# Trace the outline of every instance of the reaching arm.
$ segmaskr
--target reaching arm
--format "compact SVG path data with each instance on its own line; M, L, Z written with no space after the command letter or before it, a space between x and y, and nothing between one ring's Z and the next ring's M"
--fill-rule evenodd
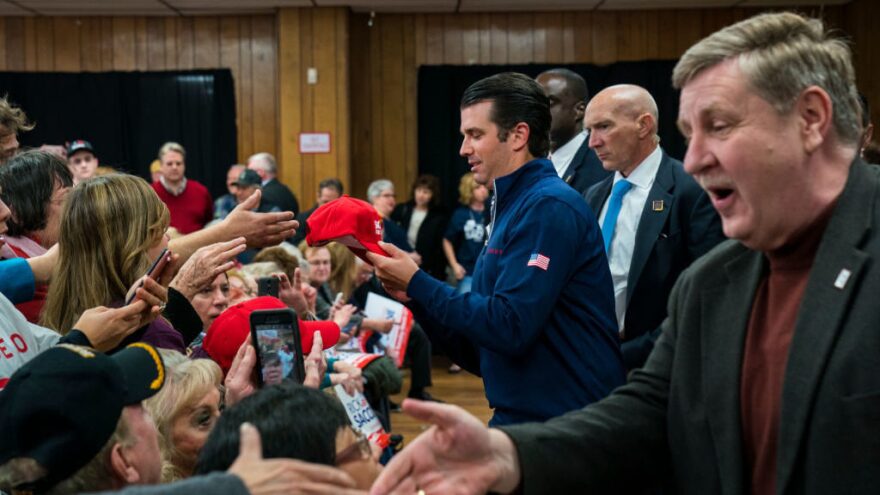
M222 222L179 238L171 240L168 249L180 255L181 263L186 261L195 251L201 247L220 242L228 241L236 237L245 237L248 247L262 247L276 245L294 234L298 225L291 212L259 213L250 210L259 206L261 191L257 190L247 199L236 207Z

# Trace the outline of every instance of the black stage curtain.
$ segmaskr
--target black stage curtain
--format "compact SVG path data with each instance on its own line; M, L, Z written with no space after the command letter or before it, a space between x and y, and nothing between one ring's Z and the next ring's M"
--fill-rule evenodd
M461 97L467 87L478 80L501 72L514 71L535 77L541 72L561 65L529 65L489 66L420 66L418 76L418 125L419 173L435 174L441 180L445 206L451 207L457 204L457 188L460 177L469 170L466 160L457 155L461 144L459 106ZM656 100L659 110L659 133L663 149L672 156L679 159L683 157L686 146L683 138L676 128L679 94L671 85L671 74L676 61L642 61L638 62L621 62L604 66L588 64L564 65L585 78L591 96L607 86L624 83L635 84L646 88ZM410 190L408 185L397 185L398 190Z
M7 94L9 99L23 109L36 126L32 131L19 134L21 145L38 147L42 144L61 144L76 139L85 139L92 143L101 164L150 179L149 165L157 156L158 149L165 141L177 141L186 148L186 175L205 184L214 196L226 193L225 176L227 168L237 160L237 142L234 87L231 71L211 70L155 72L44 73L0 72L0 94Z

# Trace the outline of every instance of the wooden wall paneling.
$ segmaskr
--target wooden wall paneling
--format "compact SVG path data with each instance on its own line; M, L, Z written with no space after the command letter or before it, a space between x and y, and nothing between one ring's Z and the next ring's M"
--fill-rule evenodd
M177 30L177 61L175 67L179 70L189 70L194 68L195 64L195 49L194 18L190 17L178 17L176 26Z
M534 63L544 63L548 62L547 51L547 43L548 21L544 13L533 14L532 20L532 59Z
M476 65L481 58L481 39L479 23L479 17L475 15L467 15L463 16L459 16L462 33L463 55L463 63L469 65ZM412 39L404 32L404 37L405 43Z
M241 88L242 97L239 102L238 124L239 132L239 141L238 145L239 161L243 162L254 152L254 86L253 81L254 75L252 70L253 62L251 31L251 17L244 17L239 19L241 37L239 41L241 66L240 77L238 83Z
M462 16L454 14L446 14L442 16L443 22L443 63L450 64L460 65L465 63L463 43L464 39L462 31L463 29L461 23ZM394 16L395 22L399 20L402 16Z
M239 17L225 16L220 19L220 67L226 67L230 69L232 73L235 95L238 155L235 160L240 164L242 160L241 136L244 131L241 125L240 119L241 113L241 102L244 96L241 85L242 74L241 67L241 56L239 44L240 34L239 25L240 21Z
M576 16L569 13L564 13L562 19L562 27L563 31L562 33L563 53L560 62L565 63L572 63L576 60L575 49L575 44Z
M197 68L211 68L220 66L220 27L218 17L196 17L194 23L194 37L195 41L194 66Z
M36 18L34 22L34 37L36 41L36 70L43 71L50 71L54 70L55 60L54 61L55 34L52 28L53 20L50 18Z
M682 10L680 11L675 11L675 53L674 57L677 58L687 50L691 46L704 37L702 25L702 11L698 10Z
M81 21L72 17L60 17L52 19L53 38L55 42L54 51L54 59L53 70L58 71L77 71L81 70L79 25Z
M533 15L526 13L515 13L509 15L508 48L508 62L512 64L521 64L530 63L534 58Z
M154 71L166 70L165 46L165 22L164 18L154 17L150 17L146 19L146 35L147 43L146 66L147 70Z
M418 128L418 122L417 103L416 99L406 97L406 95L417 95L417 79L416 50L414 45L411 41L414 37L415 26L408 18L403 19L403 63L404 91L400 97L403 101L405 127L402 133L403 157L405 164L411 164L406 168L418 167L418 148L417 144ZM478 19L474 16L467 16L464 25L465 32L464 37L466 63L473 64L479 57ZM468 49L468 43L476 44L476 50Z
M180 17L168 17L164 19L164 49L165 67L169 69L178 67L178 25L180 21Z
M113 25L112 70L123 71L129 71L134 70L136 66L135 51L134 28L134 19L130 17L114 17L112 20Z
M446 60L444 54L445 43L444 34L444 18L440 15L426 15L426 22L425 30L426 42L426 63L430 65L443 64ZM385 29L385 17L383 17L381 29Z
M592 26L592 39L593 43L592 48L592 62L601 65L612 63L618 60L618 43L617 34L618 30L617 17L623 14L613 11L597 11L592 14L593 19Z
M562 64L566 60L564 46L564 33L563 14L558 12L542 14L536 21L536 26L539 24L543 26L545 42L544 51L544 61L551 63Z
M301 100L300 117L303 132L313 132L317 130L315 126L315 105L316 101L315 86L304 83L308 67L314 67L316 57L315 53L314 38L318 28L314 22L314 13L311 9L301 10L300 27L301 64L296 76L300 79L301 89L300 96ZM300 158L302 166L300 173L295 179L296 184L302 183L307 171L311 172L314 168L316 155L310 154L301 154Z
M404 142L403 136L409 124L405 121L403 103L394 99L404 94L403 59L403 44L401 16L390 16L383 27L381 43L383 56L381 65L382 69L382 91L388 97L382 109L382 118L383 138L381 142L385 177L394 182L400 201L405 197L415 165L406 162L402 147Z
M372 64L371 53L372 37L369 32L374 29L367 26L367 15L353 15L350 19L350 71L351 84L349 90L351 106L351 156L350 177L348 181L343 181L345 192L353 196L362 197L361 189L365 188L370 176L370 168L372 163L372 153L373 133L371 109L374 101L372 97L372 87L373 81L370 68ZM414 29L424 31L424 16L416 16ZM420 49L417 42L416 49Z
M5 29L5 64L6 70L15 71L20 71L25 70L25 31L24 20L20 17L14 17L10 18L6 18L4 23Z
M618 59L622 61L632 61L644 59L646 53L648 49L648 16L646 12L642 11L637 11L623 15L617 16L617 31L616 42L618 50Z
M493 13L491 16L491 30L490 39L491 47L490 64L507 64L509 59L509 54L508 50L509 46L508 40L509 24L509 19L507 14L501 13Z
M323 176L317 177L318 181L328 177L335 176L345 184L350 184L351 170L351 124L350 83L352 79L350 70L349 35L349 10L341 8L334 9L335 58L336 65L335 70L336 81L334 85L336 102L336 137L334 147L334 153L335 173L325 171ZM312 191L317 192L317 183L312 186ZM407 47L412 50L412 43L410 42ZM410 61L410 67L415 67L414 63ZM407 25L412 28L411 20ZM412 36L407 39L412 40Z
M659 29L657 35L657 48L656 55L658 59L676 59L679 55L675 44L676 16L675 11L669 10L659 10L653 12L658 21Z
M370 97L373 103L370 109L371 142L369 160L363 169L362 182L356 184L358 190L352 191L353 196L364 198L368 184L372 181L386 176L386 164L383 153L384 134L383 121L383 114L390 103L384 99L389 94L385 89L383 66L383 58L382 33L387 27L384 18L377 20L372 28L368 30L370 41L370 49L369 58L370 62L368 76L371 80L370 87ZM430 61L432 48L429 41L426 55ZM430 41L431 26L427 25L426 35Z
M4 71L7 70L7 40L6 23L6 19L0 19L0 70Z
M480 46L478 62L479 64L484 65L491 63L492 49L492 43L491 39L492 29L492 19L491 14L485 13L476 14L478 19L477 24L478 34Z
M134 35L135 57L135 68L139 70L146 70L148 67L148 46L149 42L147 28L147 18L143 16L139 16L134 19L135 23Z
M302 105L301 94L301 75L302 61L300 41L301 37L300 17L301 9L279 9L278 18L278 70L279 92L279 142L277 159L279 167L279 180L289 186L301 183L302 164L298 150L297 138L302 129L301 112ZM301 209L307 205L301 200ZM247 158L243 156L242 163ZM305 199L299 194L299 199Z
M268 16L252 16L253 63L252 67L253 75L253 90L254 94L253 103L253 123L254 145L256 152L264 151L277 154L276 148L278 127L277 116L277 76L276 72L277 60L275 26L275 20Z
M337 58L342 55L337 51L336 40L336 9L313 9L313 57L310 67L316 68L318 73L318 83L309 87L313 95L312 125L310 130L317 132L329 132L331 137L331 153L313 155L312 166L304 169L300 187L301 191L311 196L317 189L318 182L325 177L334 177L338 175L337 162L338 148L340 137L337 121L339 102L337 87L342 83L337 72Z
M574 31L574 57L570 63L589 63L593 62L593 46L594 42L592 34L593 24L593 17L591 12L578 12L573 14L574 22L572 28Z
M92 17L88 17L79 19L79 40L81 63L81 70L89 72L97 72L101 70L102 64L102 40L101 23L100 18Z
M37 27L37 22L36 18L30 17L24 19L24 38L23 42L25 66L23 70L32 71L39 70L38 65Z
M415 49L415 63L416 67L425 63L426 63L427 42L426 37L426 14L418 14L414 16L413 23L413 45ZM354 40L354 35L352 32L352 37Z

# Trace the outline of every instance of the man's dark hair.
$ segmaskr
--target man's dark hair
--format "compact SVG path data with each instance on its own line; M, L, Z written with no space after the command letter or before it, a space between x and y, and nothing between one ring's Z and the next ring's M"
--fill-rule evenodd
M20 153L8 160L0 170L0 196L13 213L8 223L8 235L13 236L22 236L46 228L48 211L56 181L63 187L72 187L73 183L72 175L66 164L60 157L44 151L33 150Z
M289 458L333 466L335 462L337 432L350 425L347 414L337 399L322 392L291 383L266 387L223 412L201 451L195 469L195 475L227 470L239 454L239 429L242 422L249 422L259 430L262 441L263 454L264 458Z
M551 117L549 107L549 101L540 85L524 74L508 72L494 75L476 82L466 89L462 97L460 107L462 109L486 101L492 101L490 119L499 129L498 139L502 142L506 141L509 132L520 122L527 124L530 130L528 142L528 149L531 155L537 158L547 157L549 150L549 132L551 125Z
M339 179L335 178L328 178L320 181L318 190L320 191L321 189L328 188L335 189L341 197L344 191L343 185Z
M589 91L585 80L582 76L571 70L566 68L554 68L546 71L538 75L550 75L562 78L566 81L566 90L575 100L580 101L587 102L589 98Z

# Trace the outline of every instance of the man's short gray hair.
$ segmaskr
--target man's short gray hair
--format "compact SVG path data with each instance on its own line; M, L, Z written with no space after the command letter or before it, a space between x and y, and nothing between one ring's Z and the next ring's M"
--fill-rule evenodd
M383 191L390 190L394 190L394 185L390 180L384 179L380 179L372 182L368 187L367 194L368 201L372 202L375 198L381 195Z
M781 114L788 113L803 90L815 84L829 94L833 107L833 121L835 130L842 142L851 144L857 142L861 135L855 75L850 48L843 40L830 37L821 20L806 18L790 12L761 14L722 29L702 40L686 51L673 70L673 85L679 90L701 72L726 60L735 58L752 87Z
M252 163L257 167L266 172L273 175L277 175L277 163L274 156L267 152L261 152L253 155L248 159L248 166Z
M158 156L159 160L162 160L162 157L167 153L171 151L178 152L185 160L186 154L185 148L180 144L176 142L167 142L162 145L159 151Z

